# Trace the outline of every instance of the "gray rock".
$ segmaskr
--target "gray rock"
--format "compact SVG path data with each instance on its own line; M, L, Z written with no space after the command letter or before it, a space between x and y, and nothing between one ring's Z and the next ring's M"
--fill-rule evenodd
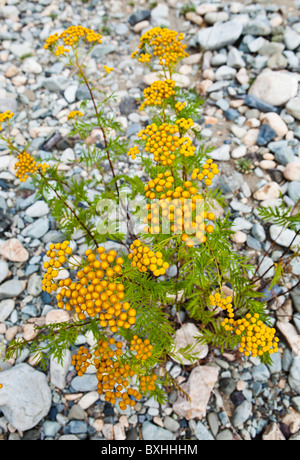
M5 299L9 299L14 297L18 297L24 289L24 285L20 280L16 279L11 279L1 284L0 289L0 300Z
M274 353L271 355L272 363L267 365L268 368L271 374L275 374L281 372L282 368L281 354L278 352L276 353Z
M252 414L252 405L248 400L244 400L240 405L238 405L234 411L231 421L234 427L237 427L241 425L248 420L248 419Z
M238 40L242 33L243 29L243 25L237 21L231 20L221 23L217 23L210 27L205 28L198 31L196 38L197 41L204 50L213 50L220 49L228 45L232 45Z
M168 5L161 3L163 4L158 4L156 7L151 10L151 22L153 26L156 26L169 25L168 16L169 18L169 9Z
M264 228L261 224L257 222L256 224L255 222L251 230L252 235L259 241L261 242L265 241L266 237L266 234Z
M195 430L195 435L198 440L205 440L207 441L214 440L214 438L211 433L205 426L201 421L198 421Z
M297 78L291 72L273 71L269 69L266 69L260 73L250 88L248 94L253 96L261 100L266 103L276 106L280 106L286 103L297 94L298 86ZM279 86L281 89L280 93L278 90Z
M297 397L293 397L291 400L292 405L297 412L300 413L300 396L295 396Z
M216 436L216 440L223 441L229 441L233 440L233 436L232 432L228 429L226 429L222 431Z
M295 161L296 158L293 151L291 147L287 146L279 149L275 151L274 155L275 161L285 166L286 165L291 162Z
M0 260L0 284L5 280L8 274L9 270L9 268L7 262L3 260Z
M291 199L296 203L300 198L300 182L296 181L290 181L288 185L288 194Z
M84 421L76 420L72 420L67 426L71 434L78 434L85 433L88 431L88 427L86 422Z
M300 44L300 33L299 35L296 31L289 27L288 26L285 30L284 36L283 39L287 49L290 50L295 50Z
M258 364L260 365L253 366L252 373L253 379L256 381L261 382L265 382L269 379L270 375L270 372L268 368L265 364Z
M270 257L266 256L262 256L258 258L258 263L262 263L261 264L258 270L258 275L261 276L265 275L264 276L265 279L271 278L274 276L275 270L274 265L273 267L274 262L273 261Z
M96 58L94 59L99 60L101 59L108 54L112 53L117 50L117 46L116 45L108 44L98 44L100 45L96 45L91 52L91 57Z
M210 156L213 160L222 161L229 161L230 159L230 145L228 144L223 144L222 146L218 148L213 150L210 154Z
M84 420L85 418L85 411L77 404L73 404L68 414L69 421L74 419L77 420Z
M295 313L293 316L293 321L298 332L300 335L300 313Z
M2 322L6 320L10 315L14 309L15 308L15 304L14 300L10 299L5 299L0 302L0 322Z
M300 97L294 97L290 99L286 105L286 109L288 113L298 120L300 120Z
M47 217L41 217L31 224L30 224L20 233L24 236L27 236L31 238L35 238L39 239L45 235L49 229L49 221Z
M29 295L31 295L34 297L36 297L40 295L42 291L42 277L36 273L35 273L31 275L28 281L27 290Z
M51 396L51 392L47 382L47 378L45 374L36 370L27 364L22 363L2 372L1 373L1 382L3 386L0 393L0 408L8 421L18 430L25 431L34 427L39 423L41 419L47 415L50 409L52 400Z
M266 36L270 34L271 32L271 28L270 24L268 20L263 20L255 18L256 19L252 19L245 25L244 29L244 33L256 36Z
M164 428L168 430L169 431L174 432L174 433L178 431L180 427L180 424L174 419L172 417L166 416L164 419Z
M76 84L72 84L66 88L64 92L64 96L65 98L68 103L72 103L76 101L76 95L78 87L78 85Z
M41 86L44 86L47 90L55 92L59 92L63 91L69 86L70 82L68 78L60 75L54 75L56 76L48 77L44 78L41 83Z
M207 416L207 420L211 431L213 436L215 437L217 435L219 428L220 423L217 414L214 412L209 412Z
M293 290L292 290L290 294L293 302L293 305L296 311L300 313L300 287L298 287Z
M139 10L135 12L129 17L128 22L129 22L131 26L133 26L138 23L148 19L151 15L151 10L147 9L142 9L144 10Z
M49 420L47 420L43 423L43 427L44 435L47 437L53 437L53 439L61 428L61 426L58 422Z
M142 428L142 436L143 440L173 440L177 439L175 434L148 421L147 421L143 423Z
M215 73L215 76L216 80L222 80L220 81L227 80L232 80L235 78L237 71L232 67L227 66L229 65L223 65L217 69Z
M288 382L290 386L296 393L300 395L300 356L298 356L293 359L293 361L289 370Z
M123 23L119 23L116 25L115 32L118 35L127 35L129 31L129 29L127 25L128 24Z
M241 53L238 49L234 47L230 47L227 58L227 65L236 69L242 68L246 67L246 64L243 58Z
M98 382L97 378L95 374L87 374L87 373L82 376L77 376L72 379L71 384L72 388L77 392L81 392L82 391L84 392L93 391L97 390L97 386Z
M50 359L50 380L53 385L58 388L62 390L65 388L66 384L66 377L69 370L69 368L71 364L71 360L72 356L70 351L69 350L65 350L63 358L62 363L60 362L56 359L52 357Z

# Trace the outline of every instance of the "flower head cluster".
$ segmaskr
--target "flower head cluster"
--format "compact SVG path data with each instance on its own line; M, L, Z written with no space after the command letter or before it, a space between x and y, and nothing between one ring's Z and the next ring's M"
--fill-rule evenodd
M178 101L177 103L176 101L175 108L178 112L179 112L183 110L186 106L187 105L186 102Z
M109 66L104 65L104 69L107 74L110 74L114 69L111 67L107 67Z
M49 293L58 289L58 285L56 281L52 280L57 277L59 273L66 261L69 256L72 255L72 249L69 241L65 241L62 243L50 244L49 249L46 253L46 256L50 259L44 263L43 267L46 269L43 280L42 285L43 290Z
M117 332L119 327L127 329L131 327L135 322L136 310L130 307L130 304L124 300L125 296L125 286L117 280L118 276L122 274L122 266L124 262L123 257L118 257L116 251L112 250L106 253L104 248L99 246L95 252L90 249L85 250L85 258L79 263L73 255L71 260L67 256L72 256L72 250L69 246L69 242L67 241L60 243L50 245L47 255L50 259L43 264L46 271L43 282L43 289L48 292L57 291L56 297L59 308L64 308L68 311L74 310L77 314L79 320L83 320L89 317L94 317L98 315L100 327L109 327L112 332ZM68 277L59 281L55 280L59 273L65 263L69 264L71 268L78 268L74 279Z
M135 240L130 247L132 252L128 256L129 259L132 260L131 265L133 268L137 267L140 272L146 272L149 270L156 276L163 275L169 267L168 263L163 261L163 254L159 251L155 252L153 251L139 240Z
M141 399L142 395L136 390L128 388L129 384L129 378L134 376L134 372L126 363L123 367L117 359L123 354L122 350L123 344L120 342L116 342L114 338L111 338L107 341L99 339L98 346L92 355L86 347L81 347L73 357L71 363L77 371L79 376L82 376L86 371L89 365L93 364L97 370L96 374L98 382L97 389L97 393L105 395L105 400L115 405L118 399L122 399L119 403L120 409L126 409L127 405L134 406L137 400ZM92 362L88 361L93 357ZM131 399L132 396L136 399ZM115 350L112 349L113 345Z
M278 345L279 339L275 336L276 330L265 325L261 319L258 313L251 315L249 312L245 317L237 320L225 318L221 324L227 331L234 331L235 335L240 337L240 344L239 351L246 356L262 356L265 352L270 354L278 352Z
M71 111L68 115L67 118L68 120L79 116L83 116L84 114L81 112L77 110L73 110L75 111Z
M136 359L144 361L153 355L152 354L153 347L150 343L149 339L145 339L144 341L136 335L134 335L134 336L130 343L130 350L134 352L136 352L135 357Z
M204 232L211 233L214 229L210 222L214 220L215 216L213 212L208 212L203 209L203 198L191 181L185 181L179 186L175 186L175 180L170 171L164 173L160 173L155 179L149 181L145 188L145 196L153 202L147 204L148 215L144 219L144 223L149 223L143 230L147 233L164 233L181 234L181 239L188 245L193 245L190 235L194 234L194 240L200 243L204 243L207 238Z
M166 28L154 27L141 36L140 41L139 49L145 52L150 57L148 63L151 58L158 60L159 65L165 68L172 68L183 58L188 56L185 50L187 45L182 44L183 36L182 34ZM138 56L139 62L144 62L144 52ZM137 53L133 53L132 57L137 56Z
M192 179L196 179L197 178L198 180L202 181L204 180L205 185L209 186L212 184L212 180L219 172L217 164L213 163L213 159L207 159L201 170L201 172L199 168L195 168L192 173L191 177Z
M144 96L145 100L138 110L142 111L145 106L161 106L164 101L170 97L175 95L175 89L174 91L175 84L174 80L167 79L162 81L158 80L153 82L149 87L144 90Z
M130 156L133 161L140 152L138 147L137 146L133 146L135 147L132 147L128 150L127 155L128 156Z
M188 130L192 127L193 127L194 123L192 119L191 118L185 119L187 118L181 118L176 120L176 124L178 124L180 128L181 128L187 131Z
M1 123L5 122L7 119L11 119L14 115L14 113L9 110L5 111L7 112L0 113L0 131L2 131Z
M83 375L91 364L95 366L98 383L97 388L97 393L105 395L105 401L115 404L119 400L119 406L123 411L129 406L134 406L142 397L141 392L136 388L130 387L130 379L135 376L135 371L127 364L122 364L120 359L123 354L123 343L112 338L107 340L99 340L96 348L94 352L90 353L86 347L81 346L76 354L73 355L71 363L77 371L79 376ZM155 384L156 376L142 376L140 386L142 392L155 389ZM143 344L142 349L148 348L147 358L143 352L141 359L147 359L151 349L150 345L147 340L143 342L136 335L134 341Z
M165 123L159 126L154 123L144 128L146 129L140 131L138 135L145 143L145 151L152 154L155 162L159 162L164 166L172 164L176 157L175 152L177 152L186 157L193 156L195 152L196 148L188 137L179 137L179 126Z
M228 314L228 318L232 318L234 317L232 301L232 297L230 296L222 297L220 293L216 292L216 293L209 296L209 298L211 306L216 306L222 309L222 310L226 310Z
M16 171L16 176L19 178L20 182L25 182L29 175L34 173L40 170L45 174L47 167L48 169L48 165L44 163L40 164L37 163L34 159L28 152L25 151L20 153L17 157L18 162L15 164L14 168Z
M44 46L45 49L49 49L54 52L58 56L63 55L78 46L79 41L81 40L85 42L95 44L97 43L102 44L102 36L90 29L80 25L78 26L71 26L60 34L56 33L48 37Z

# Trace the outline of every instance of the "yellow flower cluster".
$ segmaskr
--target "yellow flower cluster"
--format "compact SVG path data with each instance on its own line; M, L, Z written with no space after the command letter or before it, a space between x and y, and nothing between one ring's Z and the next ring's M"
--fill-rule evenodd
M127 153L127 156L130 156L133 161L140 152L137 146L133 146L135 147L131 147Z
M48 292L57 291L56 297L59 308L64 308L68 311L74 310L77 314L79 320L83 320L87 317L94 317L98 315L100 326L104 328L109 326L112 333L117 332L119 327L127 329L131 327L135 322L136 310L130 307L128 302L123 302L125 295L125 289L124 285L115 279L122 274L122 266L124 262L123 257L118 257L116 251L112 250L106 253L104 248L99 246L95 252L90 249L85 250L85 259L76 264L76 260L73 255L72 261L67 259L72 255L72 250L69 246L69 241L64 241L63 243L51 244L46 254L50 259L43 264L46 271L43 282L43 290ZM65 263L69 264L71 268L79 267L74 282L70 277L57 281L55 279Z
M180 128L181 128L187 131L189 129L194 126L194 123L192 119L191 118L185 119L187 118L181 118L176 120L176 124L178 124Z
M212 184L212 180L219 172L217 164L213 163L213 159L207 159L205 164L203 166L201 172L199 168L195 168L192 173L191 177L192 179L196 179L196 178L201 181L204 180L205 185L209 186Z
M59 272L62 268L63 264L67 261L68 256L72 255L72 249L69 241L65 241L62 243L50 244L49 249L46 253L46 255L50 260L45 262L43 266L46 270L43 280L42 285L43 290L49 293L58 289L58 283L52 280L58 276ZM72 308L68 308L69 310Z
M29 175L41 170L44 174L49 166L48 165L44 163L42 164L38 164L34 159L28 152L25 151L20 153L17 157L18 162L15 164L14 168L16 171L16 176L19 178L20 182L25 182Z
M260 315L256 313L252 315L248 313L245 318L239 319L235 321L232 319L225 318L221 325L227 330L232 331L240 337L240 346L239 351L247 357L251 355L254 357L261 356L265 353L274 354L272 353L278 352L278 345L279 339L275 336L276 330L265 325L260 319Z
M178 111L182 111L186 106L187 105L186 102L184 102L178 101L177 103L176 101L175 108Z
M149 200L159 200L145 206L148 211L148 216L144 218L144 223L149 223L144 229L144 231L151 234L164 232L164 226L160 227L160 213L162 218L170 224L169 230L174 234L181 234L181 238L186 244L191 246L194 244L191 239L185 232L189 232L190 235L195 234L195 239L198 239L200 243L204 243L207 238L203 232L211 233L215 229L210 223L206 224L205 220L213 221L215 217L214 213L202 210L202 205L199 209L199 202L202 202L203 198L191 181L186 181L180 186L175 187L175 181L169 170L164 173L160 173L155 179L149 181L145 186L145 195Z
M108 75L109 74L111 73L111 71L115 70L111 67L107 67L109 66L104 65L104 69Z
M154 252L147 246L137 239L131 244L130 248L132 252L128 256L129 259L132 260L131 265L133 268L137 267L140 272L146 272L149 270L156 276L164 275L166 271L169 267L168 263L163 261L163 256L160 251Z
M11 119L14 115L14 113L9 110L5 111L7 112L0 113L0 131L2 130L1 123L5 122L7 119Z
M139 360L145 361L147 359L152 356L152 353L153 347L150 343L149 339L145 339L144 341L136 335L134 335L134 336L130 343L130 350L134 352L135 351L136 353L135 358Z
M71 26L60 34L56 33L48 37L44 46L45 50L46 49L54 50L55 46L57 46L58 54L55 55L64 55L65 52L69 52L70 50L67 46L74 49L78 44L79 40L83 40L89 43L102 43L102 36L90 29L79 25L80 26ZM60 40L64 43L61 45L57 45Z
M220 293L217 292L217 293L210 295L209 298L211 306L216 306L222 309L227 311L229 319L234 317L232 301L232 297L230 296L222 297Z
M134 406L142 397L138 390L129 387L129 378L132 378L135 374L128 364L122 365L118 359L123 353L122 349L123 345L121 342L116 342L114 338L110 338L109 340L98 340L98 346L94 352L94 357L91 363L90 361L93 355L84 346L80 347L77 353L73 355L71 363L77 371L79 376L82 376L86 371L89 365L93 364L97 370L96 374L98 382L97 389L97 393L105 395L105 401L116 404L118 398L122 400L118 402L120 407L123 411L129 406Z
M146 50L150 47L152 53L151 57L158 60L160 66L169 68L174 66L183 58L188 56L185 50L187 45L182 44L183 34L177 32L166 28L154 27L141 36L140 41L139 49ZM143 53L137 58L142 63Z
M145 142L145 151L153 154L155 162L159 162L164 166L172 164L176 157L175 152L178 150L180 154L186 157L193 156L195 152L196 148L188 137L179 137L179 126L165 123L159 126L154 123L144 128L146 129L140 131L138 135Z
M152 83L149 87L144 90L144 96L145 100L141 106L140 106L139 110L143 110L145 106L149 106L153 105L157 106L161 105L163 101L168 99L170 97L175 95L174 86L175 88L175 81L173 80L168 79L161 81L159 80Z
M84 116L84 114L82 112L75 110L73 111L72 111L68 114L67 118L68 120L74 118L78 116Z

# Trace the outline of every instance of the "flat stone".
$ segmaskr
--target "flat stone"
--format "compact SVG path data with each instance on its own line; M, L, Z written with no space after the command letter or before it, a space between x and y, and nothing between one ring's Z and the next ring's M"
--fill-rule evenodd
M0 408L6 418L11 425L18 430L26 431L36 426L49 412L52 400L51 391L47 382L47 376L43 373L24 363L22 363L1 372L1 382L3 386L0 393Z
M258 200L259 201L263 201L280 197L280 186L275 182L269 182L264 186L253 194L254 199Z
M197 41L204 50L213 50L220 49L226 46L234 44L238 40L242 33L243 29L243 25L237 21L232 20L221 23L217 23L210 27L205 28L198 31L197 36Z
M37 201L26 209L25 212L25 214L31 217L35 218L44 216L50 213L49 207L47 203L42 200L38 200L40 201Z
M214 386L217 381L219 372L218 368L206 365L194 367L191 372L188 381L182 384L181 386L188 395L190 400L183 396L179 395L177 400L173 403L173 411L178 415L188 420L196 418L200 418L200 419L206 415L207 408L207 404Z
M233 414L231 421L233 426L237 427L241 425L248 420L252 413L252 404L248 400L244 400L242 403L237 406Z
M24 236L29 236L29 237L38 239L45 235L49 229L49 221L47 217L41 217L31 224L30 224L20 233Z
M291 162L286 165L284 170L283 172L284 178L290 181L300 181L300 161L298 162Z
M276 106L280 106L288 102L292 98L297 95L298 85L297 77L289 72L274 71L266 69L260 73L249 89L248 94L253 96L269 104ZM281 91L277 90L281 87Z
M216 149L215 149L211 152L210 153L210 158L214 159L212 160L223 161L229 161L230 159L230 145L228 144L223 144L222 146Z
M23 291L25 287L24 283L17 279L11 279L1 284L0 289L0 300L5 299L16 297L18 297Z
M271 225L269 230L272 241L276 241L277 244L284 247L288 247L291 243L293 241L291 248L292 251L296 251L296 247L300 244L300 236L298 236L294 239L295 235L296 235L295 231L292 230L287 228L288 229L282 229L284 228L278 225L274 224L272 225Z
M175 434L148 421L147 421L143 423L142 428L142 436L143 440L175 440L176 438Z
M0 284L6 279L9 272L9 268L7 263L4 260L0 260Z
M288 322L277 321L276 326L286 339L290 346L295 356L300 356L300 335L299 335L297 330L294 325Z
M0 245L0 255L6 259L11 261L14 262L19 262L19 263L28 261L29 255L28 251L24 248L21 242L16 238L10 238Z
M197 327L192 323L184 323L181 328L176 331L174 339L175 343L175 347L173 351L177 356L172 356L172 359L177 362L186 365L190 365L196 361L203 358L207 355L208 351L208 345L204 344L197 343L195 337L199 338L201 334ZM189 353L195 357L191 360L184 357L179 351L182 348L188 347L186 346L191 346L191 350Z
M292 97L288 102L286 105L286 111L299 121L300 119L300 97Z
M6 320L10 315L14 309L15 307L15 301L12 299L5 299L0 302L0 322L2 322Z

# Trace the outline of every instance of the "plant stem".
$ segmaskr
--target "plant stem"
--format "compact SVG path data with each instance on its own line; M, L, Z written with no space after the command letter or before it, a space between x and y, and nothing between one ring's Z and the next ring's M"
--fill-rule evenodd
M66 206L76 219L79 223L82 228L83 228L93 241L96 247L98 247L99 246L96 240L90 230L80 219L74 210L60 195L55 189L49 182L45 176L39 170L39 173L45 182L51 189L56 195L59 200Z

